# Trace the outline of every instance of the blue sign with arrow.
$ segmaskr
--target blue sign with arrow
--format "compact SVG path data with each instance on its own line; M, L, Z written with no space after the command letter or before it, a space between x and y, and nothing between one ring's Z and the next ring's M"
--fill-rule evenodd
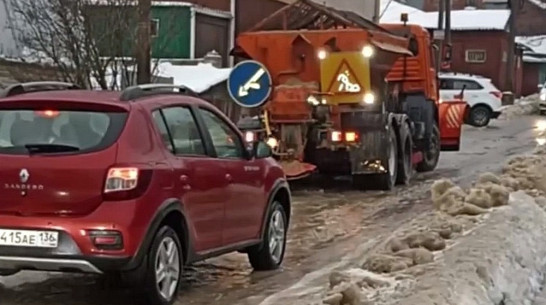
M234 67L229 76L227 84L229 93L232 99L239 105L246 108L258 107L264 104L269 97L272 87L272 78L266 67L257 61L250 60L241 62Z

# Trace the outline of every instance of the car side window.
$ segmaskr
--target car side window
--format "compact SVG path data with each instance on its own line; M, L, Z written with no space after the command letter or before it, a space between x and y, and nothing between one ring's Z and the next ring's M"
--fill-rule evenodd
M205 147L200 133L193 115L190 109L185 107L170 107L162 110L166 125L174 146L173 152L177 155L206 155Z
M446 79L440 79L440 90L453 90L453 84L452 80Z
M479 90L484 88L481 85L474 81L468 80L454 80L454 85L453 83L454 90L462 90L465 85L466 85L465 91L466 90Z
M163 117L160 110L157 110L152 112L152 116L155 123L159 131L163 142L167 148L167 149L173 153L174 153L174 149L172 144L167 126Z
M216 114L206 109L198 108L203 118L205 124L211 136L213 145L219 158L244 158L244 149L239 136L223 119Z

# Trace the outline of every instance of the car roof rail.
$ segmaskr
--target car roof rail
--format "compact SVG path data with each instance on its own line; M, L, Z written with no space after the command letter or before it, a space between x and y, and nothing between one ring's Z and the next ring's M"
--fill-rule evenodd
M45 91L60 90L77 90L82 88L72 83L67 82L49 81L39 81L37 82L31 82L21 83L9 86L8 88L0 92L0 98L4 98L28 93Z
M130 101L145 97L156 95L165 94L180 94L189 96L198 97L198 94L192 90L186 87L181 85L167 84L143 84L129 87L123 90L120 97L120 101Z

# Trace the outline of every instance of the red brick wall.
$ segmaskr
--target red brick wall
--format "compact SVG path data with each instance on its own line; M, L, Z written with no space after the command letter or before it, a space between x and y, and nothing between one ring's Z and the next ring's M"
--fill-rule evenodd
M501 90L507 89L506 83L506 62L503 61L503 53L508 52L508 33L499 31L468 31L460 32L453 32L452 40L453 44L452 65L453 71L467 73L478 74L492 79L493 83ZM481 49L486 50L486 63L467 63L465 55L468 49Z

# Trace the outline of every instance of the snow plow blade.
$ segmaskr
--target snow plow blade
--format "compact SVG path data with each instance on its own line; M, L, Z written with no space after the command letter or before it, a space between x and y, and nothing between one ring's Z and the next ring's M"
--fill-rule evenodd
M297 180L305 178L312 174L316 170L316 166L311 164L302 162L295 160L291 161L279 161L280 165L281 165L286 176L289 181Z
M460 146L462 127L464 121L464 117L468 104L464 101L456 100L458 101L445 101L439 104L439 116L441 140L441 151L460 151Z

